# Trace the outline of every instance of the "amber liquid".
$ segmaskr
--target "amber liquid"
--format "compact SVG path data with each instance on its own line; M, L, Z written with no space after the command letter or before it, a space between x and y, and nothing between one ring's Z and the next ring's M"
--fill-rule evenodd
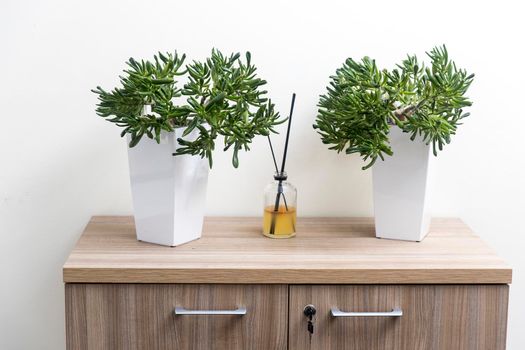
M296 208L288 206L288 209L282 204L277 211L274 211L274 206L265 207L263 218L263 234L268 237L273 238L289 238L295 236L296 230ZM272 230L272 225L273 227L273 233Z

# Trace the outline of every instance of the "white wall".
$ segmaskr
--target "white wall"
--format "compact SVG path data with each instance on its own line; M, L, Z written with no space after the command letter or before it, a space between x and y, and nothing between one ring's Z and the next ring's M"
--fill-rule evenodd
M114 86L127 57L150 57L155 51L178 50L200 60L215 46L225 51L249 50L280 111L286 115L292 91L298 93L289 160L290 180L299 188L299 210L302 215L372 216L370 172L361 171L362 162L355 156L338 155L325 149L312 129L318 95L323 92L329 77L346 57L369 55L388 68L409 53L422 54L436 44L447 43L452 59L478 75L469 95L475 100L471 116L436 162L437 180L433 202L435 215L461 217L515 267L510 306L509 349L525 348L525 333L521 330L525 320L525 256L524 252L525 180L523 88L525 52L522 37L525 27L519 1L448 1L316 1L312 2L242 1L76 1L57 0L44 1L2 0L0 7L0 219L0 349L64 349L63 291L60 268L90 216L97 214L131 214L131 209L125 140L118 138L119 130L94 114L95 97L89 90L99 84L108 88ZM208 214L215 215L260 215L263 186L271 180L272 165L265 140L256 141L250 154L242 154L240 170L230 167L230 154L216 153L209 186Z

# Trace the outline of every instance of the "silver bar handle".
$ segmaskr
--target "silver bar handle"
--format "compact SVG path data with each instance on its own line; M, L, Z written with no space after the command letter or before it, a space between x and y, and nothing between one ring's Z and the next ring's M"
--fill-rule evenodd
M174 312L175 315L237 315L241 316L246 314L248 310L244 307L240 307L234 310L189 310L182 307L175 307Z
M335 307L331 309L331 315L334 317L400 317L403 315L403 311L399 308L395 308L391 311L387 312L342 312L339 308Z

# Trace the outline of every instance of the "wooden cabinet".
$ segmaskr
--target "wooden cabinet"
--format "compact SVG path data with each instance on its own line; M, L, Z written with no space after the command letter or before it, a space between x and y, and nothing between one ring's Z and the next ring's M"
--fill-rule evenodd
M299 285L290 287L290 349L377 350L437 349L472 350L476 349L505 350L505 343L508 295L508 285L440 285L402 286L398 285L378 286L347 286L319 285L311 286ZM314 322L314 333L310 339L303 310L308 303L314 305L317 311ZM343 311L343 316L334 317L331 313L331 309ZM374 315L374 312L384 313L383 317ZM357 316L349 312L360 312ZM398 313L390 312L397 309Z
M296 237L288 240L271 240L260 235L260 220L255 218L207 218L202 239L174 248L136 242L132 217L96 217L91 220L63 268L66 293L67 348L76 350L107 349L214 349L221 350L252 349L463 350L505 350L508 296L512 270L458 219L433 220L430 234L420 243L375 239L372 219L329 218L298 219ZM302 311L308 303L315 306L314 333L310 336L307 327L308 319Z
M187 349L227 349L231 350L254 349L268 350L273 349L285 349L287 345L288 301L288 287L283 285L210 285L110 284L67 284L66 292L67 349L99 350ZM175 307L184 308L189 313L198 311L209 315L175 315ZM244 307L246 314L213 314L219 312L227 313Z

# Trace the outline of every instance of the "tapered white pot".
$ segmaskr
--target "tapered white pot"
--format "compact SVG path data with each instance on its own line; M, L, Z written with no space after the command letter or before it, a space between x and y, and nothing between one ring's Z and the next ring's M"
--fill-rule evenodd
M392 157L385 157L384 161L378 160L373 167L373 189L376 237L383 238L416 241L421 241L427 234L429 230L430 218L428 207L428 193L429 171L430 145L426 145L419 137L411 142L409 133L403 133L398 127L391 127L389 137L391 147L394 153Z
M134 148L128 148L131 185L137 240L169 246L176 246L200 238L201 236L205 207L207 184L209 169L207 160L198 156L184 155L172 156L178 147L177 138L182 137L183 129L176 129L174 133L162 133L160 144L150 138L144 137ZM190 140L198 136L198 130L183 138Z

